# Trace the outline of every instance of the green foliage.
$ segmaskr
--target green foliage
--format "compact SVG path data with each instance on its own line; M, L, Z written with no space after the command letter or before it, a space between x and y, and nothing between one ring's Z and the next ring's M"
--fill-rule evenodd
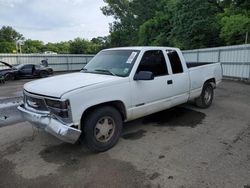
M44 47L44 43L43 42L38 40L33 40L29 39L25 41L23 46L22 49L24 53L38 53L42 52Z
M42 53L45 51L51 51L61 53L87 54L89 53L94 54L104 48L120 46L144 45L163 46L174 46L184 49L188 49L228 45L241 44L245 42L246 33L249 33L250 39L250 0L159 0L155 1L149 0L103 0L107 5L101 8L104 15L114 17L114 22L110 24L110 35L106 37L97 37L90 40L79 38L69 41L57 43L49 43L45 44L41 41L28 39L24 41L22 48L24 53ZM7 26L3 26L0 30L0 53L11 53L15 50L17 41L24 40L23 36L11 27Z
M45 44L41 41L37 40L33 40L29 39L25 40L23 36L12 28L8 26L3 26L0 30L0 53L13 53L16 48L16 41L20 40L24 40L22 47L22 53L42 53L46 51L50 51L55 52L59 54L66 54L70 53L75 54L94 54L98 52L104 48L106 48L110 47L110 37L98 37L94 38L90 41L89 41L85 39L77 38L71 41L62 42L56 43L50 43Z
M91 54L99 52L106 44L106 38L104 37L97 37L99 38L94 38L90 41L89 41L85 39L77 38L72 41L69 42L69 52L73 54Z
M91 42L90 40L91 44L90 46L92 46L91 49L93 50L90 50L92 54L93 52L94 54L105 48L109 48L110 46L110 37L98 37L96 38L92 38Z
M4 41L5 42L15 42L19 40L23 40L24 39L22 35L22 34L19 33L12 28L13 27L7 26L3 26L0 30L0 42Z
M214 15L218 12L217 8L212 5L206 1L202 0L182 0L177 2L176 7L175 13L173 17L173 27L172 34L176 44L181 45L180 47L184 49L210 47L219 45L219 32Z
M74 40L69 42L70 44L69 49L70 53L75 54L84 54L88 53L89 47L89 41L85 40L86 39L77 38L75 39Z
M6 42L2 41L4 42L0 42L0 53L13 53L13 51L14 51L16 47L15 48L15 43L11 42Z
M248 24L250 15L250 0L160 0L156 1L146 0L103 0L108 4L102 8L103 14L107 16L113 16L115 20L111 25L110 30L110 46L117 46L144 45L169 45L179 47L183 49L187 49L208 47L231 44L242 44L244 41L244 35L250 31Z
M234 15L222 17L221 22L221 27L222 25L220 36L226 43L228 45L240 44L245 42L245 39L246 33L250 31L250 18L244 15L238 14L236 15Z
M103 14L107 16L113 16L116 20L110 25L111 36L110 34L111 42L111 46L121 46L136 45L138 42L138 37L139 27L145 22L149 19L153 17L155 13L155 11L159 9L159 4L157 1L147 0L118 0L120 1L114 0L104 0L108 5L102 8Z
M19 33L15 31L12 27L8 26L3 26L0 30L0 53L13 53L13 49L14 51L16 48L16 43L18 40L22 40L24 39L22 35L22 34Z
M66 54L70 53L69 50L70 46L69 42L61 42L57 43L50 43L53 44L56 46L57 50L58 51L54 51L60 54ZM50 51L49 49L48 51Z
M147 46L145 45L160 46L168 46L170 42L169 40L170 32L171 32L170 25L170 17L166 14L164 14L160 12L154 18L150 19L140 26L139 31L139 40L137 44Z

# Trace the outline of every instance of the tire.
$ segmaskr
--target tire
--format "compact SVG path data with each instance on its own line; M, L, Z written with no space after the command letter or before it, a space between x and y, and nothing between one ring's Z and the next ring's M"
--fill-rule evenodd
M43 78L48 77L49 74L47 73L49 72L43 71L40 72L40 77Z
M4 78L5 76L5 81L11 81L15 80L15 78L14 74L10 73L9 73L5 74Z
M118 141L120 137L122 130L122 118L120 113L114 108L110 106L105 106L96 109L87 114L86 118L83 122L83 130L82 143L84 142L91 151L96 152L102 152L106 151L114 146Z
M203 87L201 95L195 100L196 106L197 106L201 108L205 108L203 109L210 107L212 103L214 96L214 89L211 83L205 83Z
M0 83L3 84L5 83L5 79L4 78L0 78Z

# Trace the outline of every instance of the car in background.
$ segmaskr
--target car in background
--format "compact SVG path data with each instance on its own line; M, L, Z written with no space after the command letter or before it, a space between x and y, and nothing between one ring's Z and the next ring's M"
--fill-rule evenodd
M6 81L11 80L13 80L23 78L34 78L38 77L43 78L53 74L53 70L51 67L47 67L42 65L32 64L21 64L13 66L5 62L0 61L0 65L2 64L4 68L5 69L0 69L0 77L2 76L4 77Z
M54 55L58 54L57 53L52 51L46 51L44 52L43 53L43 54Z

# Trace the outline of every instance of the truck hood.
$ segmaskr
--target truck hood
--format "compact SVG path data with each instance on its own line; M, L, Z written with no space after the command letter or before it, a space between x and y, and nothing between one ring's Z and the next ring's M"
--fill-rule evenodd
M41 95L59 98L61 98L63 94L67 93L74 90L85 87L91 86L96 84L100 84L100 83L113 81L121 79L121 77L117 77L109 75L94 74L88 73L70 73L72 74L68 74L46 78L34 81L27 83L24 85L24 89L28 92Z

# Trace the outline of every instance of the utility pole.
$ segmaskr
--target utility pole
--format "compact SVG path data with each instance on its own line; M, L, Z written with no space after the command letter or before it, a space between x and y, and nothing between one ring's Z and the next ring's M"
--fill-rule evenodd
M22 54L21 42L20 44L19 42L20 54Z
M23 45L23 41L19 40L16 42L17 53L18 51L21 55L22 53L22 47L21 46Z
M247 30L245 40L245 44L248 44L248 32Z
M16 40L16 52L18 55L18 42Z

